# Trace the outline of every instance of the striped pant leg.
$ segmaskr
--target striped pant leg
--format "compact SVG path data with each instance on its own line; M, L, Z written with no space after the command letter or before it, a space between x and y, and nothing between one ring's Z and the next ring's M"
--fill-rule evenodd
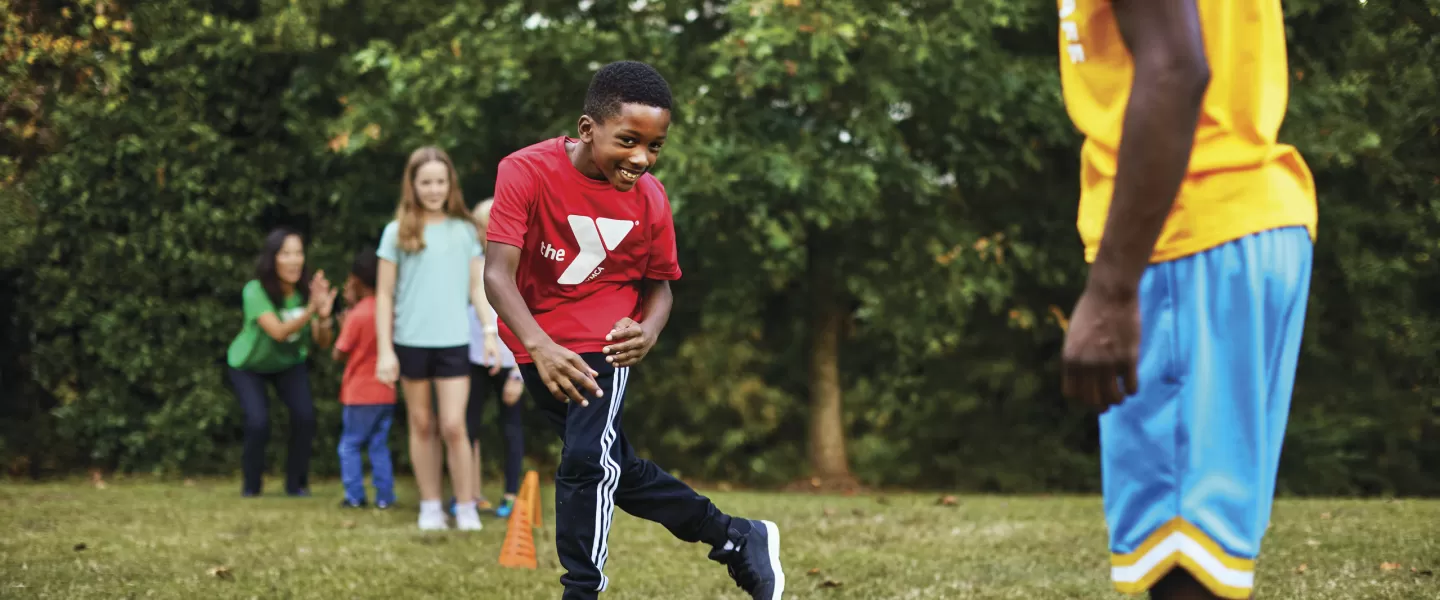
M591 398L587 407L555 401L541 382L533 365L521 365L522 375L539 409L562 436L564 445L555 483L557 553L566 573L561 577L566 599L594 598L609 586L603 569L609 556L609 536L616 506L635 516L660 523L683 541L724 544L729 519L712 502L649 461L636 457L621 428L622 410L627 394L631 368L612 368L599 353L582 356L598 374L597 382L605 392L601 398Z

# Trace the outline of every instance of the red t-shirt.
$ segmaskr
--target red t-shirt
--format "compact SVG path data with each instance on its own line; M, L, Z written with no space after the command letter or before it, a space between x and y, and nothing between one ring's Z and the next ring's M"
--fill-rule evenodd
M641 279L675 280L681 277L670 205L662 184L647 172L628 193L616 191L608 182L590 179L573 167L566 151L566 137L556 137L516 151L500 162L486 240L520 247L521 255L515 278L520 293L539 326L558 344L577 353L600 352L606 344L605 338L618 320L627 317L642 322ZM499 335L521 363L532 362L521 342L501 319Z
M378 356L375 326L375 299L371 296L358 301L347 313L340 335L335 343L337 349L348 355L342 381L340 396L342 404L353 405L395 404L395 389L378 380L375 375Z

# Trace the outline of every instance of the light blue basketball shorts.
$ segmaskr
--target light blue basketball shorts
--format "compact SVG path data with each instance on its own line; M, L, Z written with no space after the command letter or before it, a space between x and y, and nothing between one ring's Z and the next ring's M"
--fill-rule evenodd
M1139 392L1100 416L1103 495L1114 584L1121 593L1142 593L1176 566L1181 566L1220 597L1243 599L1252 595L1255 561L1270 518L1278 464L1290 405L1311 277L1313 245L1305 227L1287 227L1254 234L1187 257L1149 266L1140 284L1142 332L1139 367Z

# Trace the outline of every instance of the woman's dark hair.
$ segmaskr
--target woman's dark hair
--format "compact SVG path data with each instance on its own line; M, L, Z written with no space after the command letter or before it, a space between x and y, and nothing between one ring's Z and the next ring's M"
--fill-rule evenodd
M288 237L293 236L300 238L303 246L305 240L297 231L284 227L279 227L272 230L265 239L262 250L258 258L255 276L261 283L276 310L280 310L283 305L285 297L276 269L276 257ZM295 283L295 291L299 293L303 302L308 302L310 272L308 262L302 269L300 280Z

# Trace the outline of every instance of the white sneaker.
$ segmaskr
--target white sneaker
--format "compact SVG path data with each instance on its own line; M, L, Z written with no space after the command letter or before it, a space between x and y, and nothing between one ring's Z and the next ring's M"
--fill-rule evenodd
M422 509L419 516L418 523L419 529L428 531L433 530L445 530L449 529L449 525L445 513L439 510L429 511Z
M462 531L478 531L482 530L483 526L479 516L477 508L473 503L468 505L457 505L455 515L457 528Z

